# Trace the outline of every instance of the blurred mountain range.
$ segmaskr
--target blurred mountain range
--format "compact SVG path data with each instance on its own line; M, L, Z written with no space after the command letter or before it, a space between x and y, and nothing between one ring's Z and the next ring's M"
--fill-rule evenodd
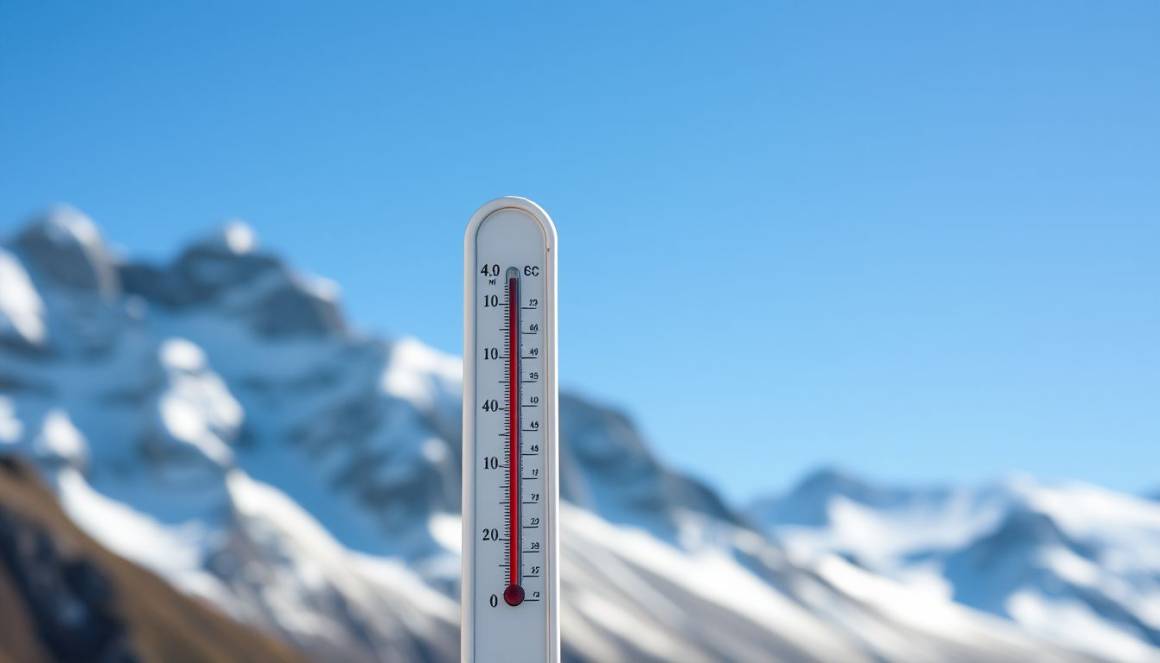
M276 255L261 249L250 227L234 222L188 245L166 265L138 263L112 253L94 224L77 210L59 206L32 220L0 243L0 450L33 463L72 522L99 544L236 620L281 639L313 661L457 661L461 364L413 339L377 339L361 333L343 316L335 284L297 271ZM1160 660L1160 504L1083 486L1047 487L1028 479L976 490L883 488L831 470L811 476L791 493L741 509L724 501L711 487L670 468L653 454L625 413L577 394L564 394L561 401L562 623L565 657L571 661L1003 661ZM40 633L40 647L69 648L69 630ZM25 573L9 556L0 575ZM0 518L0 541L16 526ZM71 553L80 559L101 555L84 547Z

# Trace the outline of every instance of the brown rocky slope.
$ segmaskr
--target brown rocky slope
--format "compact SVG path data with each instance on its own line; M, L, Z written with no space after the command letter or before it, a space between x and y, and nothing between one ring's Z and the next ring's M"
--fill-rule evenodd
M111 553L75 527L59 507L53 494L42 484L31 466L9 456L0 458L0 616L0 663L150 663L255 662L298 663L306 660L282 642L228 618L202 602L181 594L150 572Z

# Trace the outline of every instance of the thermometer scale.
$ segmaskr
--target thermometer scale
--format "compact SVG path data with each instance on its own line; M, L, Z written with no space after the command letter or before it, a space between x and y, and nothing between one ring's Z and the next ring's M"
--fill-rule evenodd
M549 215L536 204L524 198L506 197L485 204L471 218L465 236L465 313L463 427L463 496L462 661L476 663L557 663L559 659L557 556L557 515L556 232Z

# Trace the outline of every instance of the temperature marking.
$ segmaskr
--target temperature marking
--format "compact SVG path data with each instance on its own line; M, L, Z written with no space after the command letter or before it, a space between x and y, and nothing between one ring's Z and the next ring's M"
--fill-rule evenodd
M503 593L504 601L511 606L517 606L524 601L525 592L522 587L521 568L520 487L520 459L520 372L520 284L519 271L512 266L505 274L507 281L507 314L508 342L507 355L509 363L508 396L508 460L507 464L509 492L508 519L509 583Z

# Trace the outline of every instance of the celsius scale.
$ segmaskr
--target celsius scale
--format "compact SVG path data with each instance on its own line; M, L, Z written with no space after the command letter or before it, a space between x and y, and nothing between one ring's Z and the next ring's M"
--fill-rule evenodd
M463 444L462 661L469 663L558 663L560 655L558 620L557 481L556 232L548 213L530 200L507 196L485 204L471 218L465 235Z

